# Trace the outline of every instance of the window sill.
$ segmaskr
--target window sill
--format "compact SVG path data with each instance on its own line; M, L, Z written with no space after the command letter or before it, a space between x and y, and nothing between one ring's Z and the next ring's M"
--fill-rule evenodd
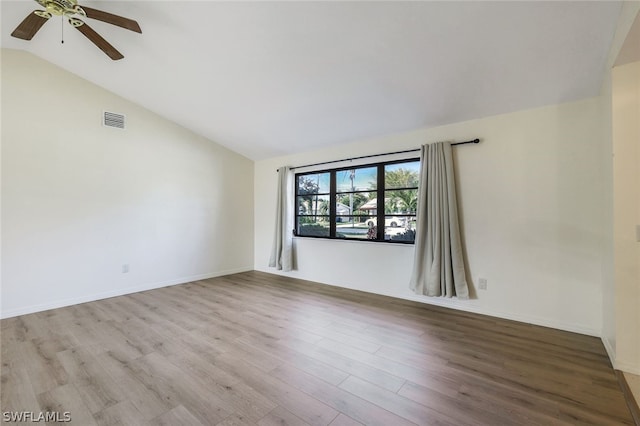
M353 239L331 238L316 237L306 236L293 236L294 241L299 239L305 241L309 240L326 242L333 243L339 242L340 243L353 243L370 245L372 244L399 247L409 247L414 248L414 242L407 243L399 242L381 241L363 240Z

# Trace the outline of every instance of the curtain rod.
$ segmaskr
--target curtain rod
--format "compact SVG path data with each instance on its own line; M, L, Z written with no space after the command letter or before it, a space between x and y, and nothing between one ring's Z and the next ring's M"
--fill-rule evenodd
M417 152L422 149L419 148L415 149L385 153L368 155L350 158L339 160L335 160L323 162L294 167L291 167L290 170L293 170L299 168L309 167L339 162L356 160L360 159L399 154L413 152ZM480 139L477 138L472 140L462 142L452 143L452 146L468 144L476 144L480 142Z

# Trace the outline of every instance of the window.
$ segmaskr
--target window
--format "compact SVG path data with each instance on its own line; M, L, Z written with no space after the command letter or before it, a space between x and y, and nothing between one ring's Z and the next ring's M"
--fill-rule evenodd
M295 233L299 236L401 243L413 243L415 238L416 214L420 163L418 159L405 160L295 174L296 195Z

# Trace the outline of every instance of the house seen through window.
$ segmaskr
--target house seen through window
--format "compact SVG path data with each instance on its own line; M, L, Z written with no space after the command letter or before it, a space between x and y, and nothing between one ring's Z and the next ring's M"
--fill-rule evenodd
M295 174L296 201L295 234L301 236L340 239L349 239L405 243L414 243L416 227L416 214L420 163L418 159L378 163L354 167L334 169Z

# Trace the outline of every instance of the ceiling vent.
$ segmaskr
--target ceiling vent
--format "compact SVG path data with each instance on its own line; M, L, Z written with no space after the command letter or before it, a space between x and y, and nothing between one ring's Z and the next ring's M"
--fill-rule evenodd
M125 115L111 112L104 111L103 114L103 126L117 128L121 129L125 129Z

